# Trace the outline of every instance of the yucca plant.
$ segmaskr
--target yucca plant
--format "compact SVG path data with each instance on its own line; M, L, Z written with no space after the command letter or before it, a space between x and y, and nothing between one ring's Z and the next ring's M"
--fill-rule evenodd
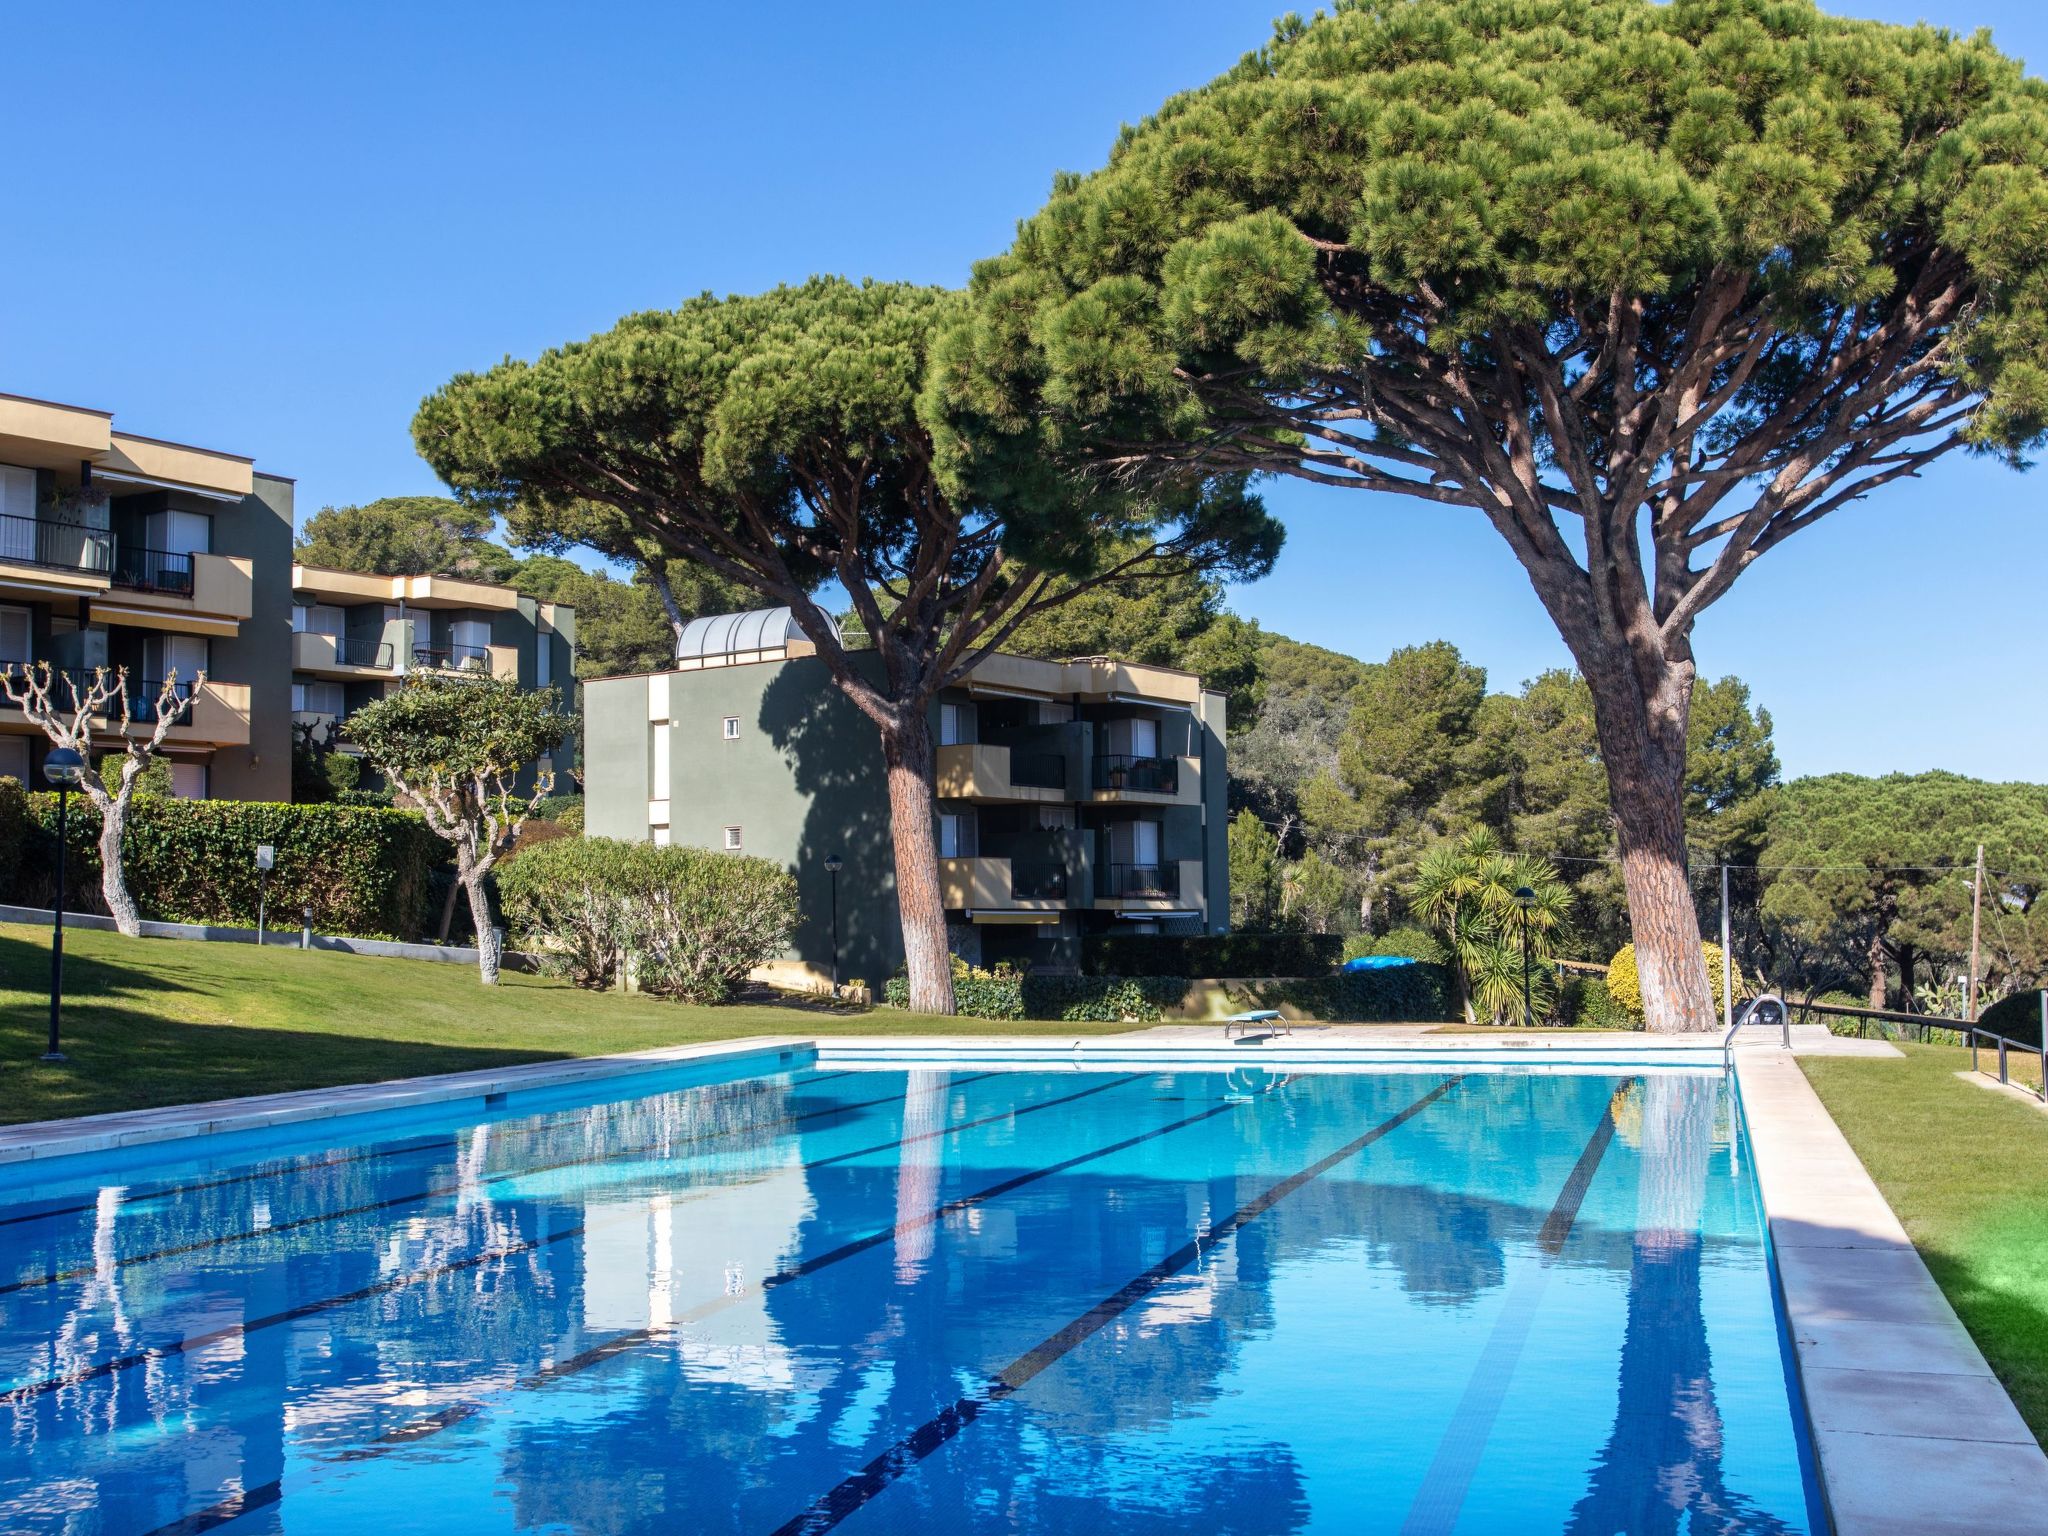
M1483 1015L1492 1023L1534 1023L1524 1012L1524 940L1526 931L1530 1013L1542 1018L1555 999L1555 979L1548 961L1568 934L1572 894L1547 859L1506 851L1492 832L1482 829L1430 849L1420 861L1410 903L1418 916L1445 940L1457 1000L1468 1023ZM1514 894L1525 887L1534 897L1525 911Z

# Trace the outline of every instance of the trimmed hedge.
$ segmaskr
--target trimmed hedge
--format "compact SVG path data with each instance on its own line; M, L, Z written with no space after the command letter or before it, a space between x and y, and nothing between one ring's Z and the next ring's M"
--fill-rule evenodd
M15 890L30 826L28 794L18 779L0 776L0 894L12 894Z
M1177 977L1198 979L1282 976L1320 977L1334 971L1344 956L1344 939L1336 934L1234 932L1185 936L1150 934L1088 934L1083 939L1082 970L1090 977Z
M122 850L128 887L144 917L156 920L250 927L257 921L260 883L253 850L266 842L276 849L276 865L267 882L268 908L273 926L296 929L308 904L316 931L410 941L421 936L431 912L431 873L448 857L448 847L415 812L329 805L181 799L138 794L131 803ZM27 847L10 895L23 904L45 906L54 898L57 796L41 791L28 797ZM73 794L69 809L68 902L80 910L100 911L99 813L85 796Z
M1411 965L1309 978L1276 980L1244 988L1250 1007L1277 1007L1287 1004L1319 1020L1330 1022L1443 1022L1451 1019L1449 976L1444 967L1420 962Z
M956 1010L963 1016L997 1020L1056 1020L1072 1022L1158 1022L1162 1009L1180 1004L1189 986L1186 978L1020 974L1002 963L990 971L970 966L956 956L952 962ZM908 980L900 974L886 981L883 1000L896 1007L908 1007Z

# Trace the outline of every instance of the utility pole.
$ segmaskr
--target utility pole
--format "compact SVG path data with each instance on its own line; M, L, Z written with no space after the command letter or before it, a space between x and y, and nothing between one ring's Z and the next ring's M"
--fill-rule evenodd
M1973 1024L1978 1016L1981 906L1985 874L1983 845L1980 841L1976 848L1973 894L1969 980L1966 1015Z
M1720 867L1721 899L1721 945L1723 956L1723 979L1724 1031L1733 1028L1730 890L1729 866L1724 862Z

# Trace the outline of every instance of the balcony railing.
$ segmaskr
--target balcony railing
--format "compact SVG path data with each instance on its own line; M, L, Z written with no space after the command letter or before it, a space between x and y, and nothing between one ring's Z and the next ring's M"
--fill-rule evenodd
M1093 785L1097 790L1146 792L1171 795L1178 793L1179 759L1171 757L1139 756L1114 754L1097 756L1093 763Z
M164 686L163 680L137 679L130 677L129 682L128 710L131 721L154 724L159 716L158 706ZM192 697L192 683L182 679L175 683L173 693L175 699L182 702Z
M111 533L75 525L50 522L30 517L0 515L0 562L29 565L55 570L107 575L113 564L114 540Z
M416 669L460 672L480 672L488 674L492 669L491 653L487 647L463 645L453 645L445 647L413 647L413 665Z
M1106 899L1178 898L1180 892L1180 867L1177 861L1151 864L1112 864L1100 866L1099 895Z
M1013 751L1010 758L1010 782L1012 786L1060 790L1064 790L1067 782L1065 757L1057 753L1019 753Z
M342 665L381 668L387 669L392 666L393 648L390 642L372 636L333 636L337 663Z
M1011 862L1011 897L1020 900L1060 900L1066 898L1068 887L1068 871L1064 865L1048 862Z
M111 571L112 585L139 591L188 596L194 591L194 560L192 554L133 547L121 547L116 552Z

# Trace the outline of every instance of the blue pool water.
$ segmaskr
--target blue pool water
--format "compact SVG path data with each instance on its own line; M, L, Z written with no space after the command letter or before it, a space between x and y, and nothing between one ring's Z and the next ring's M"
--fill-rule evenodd
M106 1533L847 1532L1803 1532L1821 1527L1785 1369L1759 1210L1727 1089L1720 1076L1016 1070L969 1066L840 1070L798 1065L765 1075L613 1081L600 1103L563 1093L217 1144L203 1161L163 1147L0 1183L0 1532Z

